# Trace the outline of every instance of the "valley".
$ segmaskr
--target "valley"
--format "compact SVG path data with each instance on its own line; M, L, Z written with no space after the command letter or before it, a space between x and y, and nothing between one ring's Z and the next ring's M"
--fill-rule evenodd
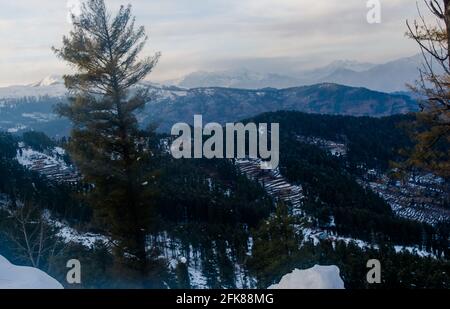
M399 159L393 149L407 145L409 141L401 134L389 136L388 132L401 122L410 119L407 113L415 110L415 102L407 96L382 93L332 84L320 84L297 88L248 90L216 87L191 89L151 85L153 99L136 116L142 128L152 123L159 124L156 162L161 174L157 184L150 179L141 184L162 192L155 201L162 226L148 235L147 249L164 273L162 286L198 288L247 288L266 287L280 279L291 267L311 267L308 261L319 262L313 252L333 249L326 260L339 266L352 281L358 279L337 256L336 248L343 246L351 252L363 255L385 255L385 250L380 244L389 239L390 259L396 260L405 255L424 263L430 259L447 263L449 247L443 246L441 226L449 221L447 181L425 175L414 176L403 184L388 178L389 160ZM69 134L70 122L55 115L54 107L66 99L58 95L61 84L56 78L33 86L37 88L44 87L47 93L41 97L3 99L0 109L0 126L17 141L11 160L42 179L44 187L67 188L70 195L90 191L64 149L65 136ZM246 158L237 160L170 160L170 138L164 137L171 123L181 121L192 122L192 113L201 113L205 121L227 122L245 119L259 123L280 123L280 167L274 170L262 170L260 160ZM47 209L43 214L46 224L53 229L62 246L81 252L110 254L115 246L101 226L93 227L90 222L94 218L83 204L65 209ZM264 255L267 250L278 250L276 242L260 239L267 226L280 225L292 234L294 257L284 256L283 250L276 252L282 257L276 271L260 268L258 260L265 261ZM21 134L30 130L44 132L52 138L48 140L38 134L22 140ZM4 195L3 209L11 207L11 196ZM288 209L287 217L275 214L282 209L284 204ZM346 279L346 286L365 286ZM88 282L96 286L100 284L92 277ZM71 203L78 204L71 196ZM164 120L156 116L164 114ZM360 215L366 211L371 215Z
M373 91L363 88L355 88L333 84L321 84L283 89L266 89L252 90L214 87L189 89L144 83L137 87L150 87L151 99L142 111L137 112L136 117L143 128L151 124L156 126L159 132L169 132L173 124L181 122L193 124L193 115L202 115L205 122L217 122L222 124L252 117L262 113L283 110L300 111L310 113L338 115L367 116L380 117L417 111L417 105L410 97L403 95L390 94ZM31 129L44 132L51 136L60 137L70 134L70 123L65 119L57 116L54 109L57 104L65 102L64 97L60 95L62 84L60 82L47 86L36 86L31 89L45 87L45 96L35 96L11 98L0 98L0 129L7 130L13 133ZM7 95L7 87L2 90Z

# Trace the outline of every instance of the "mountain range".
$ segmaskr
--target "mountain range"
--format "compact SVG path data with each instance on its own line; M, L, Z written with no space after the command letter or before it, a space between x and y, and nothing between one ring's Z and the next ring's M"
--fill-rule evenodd
M195 114L202 114L205 121L222 123L239 121L262 113L283 110L288 110L322 114L381 117L396 114L402 114L417 110L417 103L408 96L378 92L363 88L358 88L329 83L316 84L318 85L296 87L283 89L268 88L257 90L214 87L186 89L172 86L159 86L148 84L153 94L153 99L147 103L146 107L136 115L142 125L156 123L161 131L169 131L172 125L178 122L191 123ZM56 103L65 101L64 86L57 81L51 85L29 86L45 96L18 98L0 99L0 129L16 132L30 129L43 131L50 135L64 135L68 133L70 128L70 123L54 114L53 107ZM51 97L52 89L56 95ZM33 93L28 88L26 93Z
M362 87L385 92L395 92L404 91L408 89L407 85L413 85L419 77L419 69L422 65L422 55L417 55L412 57L404 58L371 67L369 69L361 71L356 71L344 68L339 68L327 76L321 78L321 82L331 82L356 87Z
M208 71L197 71L175 80L171 80L161 83L165 85L188 89L195 88L218 87L244 89L251 89L274 88L280 89L324 83L332 83L355 87L362 87L381 92L408 92L407 84L413 84L418 77L418 70L423 61L421 54L410 57L402 58L385 63L377 64L347 60L334 61L327 65L313 69L289 74L270 72L261 73L244 68L232 70L206 72ZM38 82L27 85L20 85L0 88L0 99L34 96L64 96L66 92L61 76L51 75Z
M181 122L192 123L194 114L202 114L205 122L217 122L222 123L236 121L251 117L262 113L281 110L300 111L310 113L338 115L365 116L380 117L417 111L417 103L408 96L383 93L374 91L364 88L358 88L329 83L323 83L315 85L280 89L269 88L257 90L212 87L208 88L195 88L187 90L176 89L160 91L153 102L148 103L143 113L139 114L140 122L147 123L155 122L160 125L160 130L168 130L173 123Z
M292 74L275 73L271 72L267 73L254 72L247 69L230 70L210 72L202 71L194 72L174 81L168 81L167 84L171 84L177 86L187 88L210 87L222 87L248 89L259 89L269 87L281 89L285 88L322 83L334 83L356 87L364 87L373 90L385 92L395 92L408 90L407 84L412 84L419 78L418 69L421 65L423 60L421 54L410 57L402 58L385 63L379 64L366 63L347 60L335 61L325 66L311 70L303 71Z
M191 123L195 114L202 114L205 121L222 123L242 120L262 113L283 110L289 110L323 114L379 117L416 111L418 105L401 86L406 82L412 82L419 62L419 55L379 65L349 61L335 61L324 67L306 72L301 76L293 77L276 74L262 74L243 69L235 71L222 72L196 72L177 82L187 87L160 85L145 81L140 86L150 87L154 97L137 116L141 124L158 123L160 131L167 131L176 122ZM67 92L61 76L53 75L33 84L0 88L0 129L16 132L30 129L41 130L51 135L66 135L71 126L66 120L58 118L53 111L53 105L66 99ZM385 89L396 93L380 92L372 89ZM310 82L312 85L298 86Z

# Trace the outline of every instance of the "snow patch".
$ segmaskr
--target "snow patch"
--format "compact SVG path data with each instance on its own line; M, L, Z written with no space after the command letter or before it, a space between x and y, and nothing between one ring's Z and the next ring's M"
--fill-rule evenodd
M57 236L61 238L64 243L76 243L81 245L87 248L92 249L98 244L108 245L111 241L107 236L99 234L89 233L82 233L71 227L66 224L52 218L50 213L51 212L47 211L43 214L45 219L48 224L54 227L58 230Z
M340 271L338 267L334 265L330 266L323 266L315 265L314 267L304 270L295 269L293 272L283 276L280 282L269 287L268 289L344 289L344 283L340 275Z
M36 268L20 266L16 266L10 263L7 259L0 255L0 289L63 289L63 286L59 282L42 271Z
M48 75L50 76L46 76L45 78L38 82L30 85L33 87L46 87L58 84L63 84L64 82L62 77L58 75Z
M15 127L9 128L7 130L8 133L16 133L22 130L24 130L28 127L22 124L17 124Z

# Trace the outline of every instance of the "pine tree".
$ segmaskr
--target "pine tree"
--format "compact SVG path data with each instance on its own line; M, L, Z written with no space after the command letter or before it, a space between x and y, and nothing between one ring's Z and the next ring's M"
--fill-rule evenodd
M62 48L53 48L56 54L75 68L76 74L63 76L70 95L68 103L59 105L57 111L61 115L69 118L74 123L68 148L70 155L88 183L92 184L93 189L89 196L98 218L107 228L114 240L116 261L135 267L141 274L148 272L148 267L145 242L151 216L152 174L149 164L152 154L148 144L153 132L149 130L140 130L135 114L149 99L149 90L138 85L152 70L158 61L159 55L140 59L139 56L147 40L144 27L135 28L135 19L131 13L131 5L121 7L115 16L108 12L103 0L90 0L83 3L81 16L72 16L73 29L68 36L64 36Z
M410 88L424 98L420 104L421 110L417 115L417 121L411 131L416 144L406 163L406 167L415 167L433 172L444 177L450 177L450 89L450 0L425 0L426 7L436 19L436 24L427 23L419 9L420 19L412 24L407 23L408 29L407 36L415 40L421 49L424 61L423 69L420 70L420 79Z
M266 221L262 223L260 227L252 233L254 242L252 258L248 261L248 265L258 280L258 287L265 288L272 284L276 281L279 274L285 274L291 271L293 263L299 252L301 236L295 231L294 224L294 218L290 216L288 206L281 202L277 207L275 214Z

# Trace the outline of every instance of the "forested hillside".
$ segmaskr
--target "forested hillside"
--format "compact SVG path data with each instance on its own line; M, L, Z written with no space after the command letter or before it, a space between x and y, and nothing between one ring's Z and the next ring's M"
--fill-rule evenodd
M293 112L278 112L261 115L252 120L259 122L279 122L281 126L280 171L289 183L300 185L303 189L301 213L293 213L290 203L279 203L278 197L268 193L257 179L248 179L231 160L175 160L167 152L167 137L157 136L151 141L155 154L151 162L155 171L153 180L141 185L150 187L153 193L148 205L152 220L148 239L153 271L147 287L216 287L220 288L249 287L266 287L294 268L306 268L318 263L339 265L347 288L370 287L365 280L365 259L378 258L389 265L385 270L384 287L419 287L446 286L450 283L442 273L448 272L449 263L436 256L448 256L448 225L434 226L397 217L384 199L362 185L358 180L367 168L389 169L389 161L398 159L397 149L410 145L407 136L396 129L399 123L410 120L410 116L398 116L379 119L316 115ZM24 249L16 244L24 242L19 233L12 233L12 222L6 213L15 213L14 205L35 205L32 215L41 218L41 211L50 211L51 220L44 220L49 241L57 244L58 249L42 257L39 266L57 278L64 278L64 273L59 273L67 256L81 254L91 273L84 282L84 287L111 287L130 286L130 282L121 281L111 256L106 223L92 212L88 200L82 197L91 189L87 183L69 184L58 182L40 172L27 169L15 159L21 153L34 153L27 150L54 155L53 147L65 147L66 140L53 140L40 133L31 132L18 137L3 132L0 139L2 212L1 221L3 254L13 261L31 264ZM345 155L334 155L320 144L312 143L308 136L345 143L347 150ZM27 229L33 229L33 223L27 222ZM377 155L370 155L369 146ZM412 270L417 274L413 277L409 276ZM70 158L64 157L69 165Z
M259 123L280 123L280 134L283 141L294 140L299 136L306 137L318 137L323 139L345 144L348 149L347 160L350 164L355 165L363 163L372 168L388 169L390 161L401 160L401 151L411 147L412 142L405 129L415 118L414 114L408 115L395 115L388 117L375 118L371 117L361 117L339 116L308 114L300 112L281 111L272 113L265 113L249 120ZM283 147L287 151L289 147Z

